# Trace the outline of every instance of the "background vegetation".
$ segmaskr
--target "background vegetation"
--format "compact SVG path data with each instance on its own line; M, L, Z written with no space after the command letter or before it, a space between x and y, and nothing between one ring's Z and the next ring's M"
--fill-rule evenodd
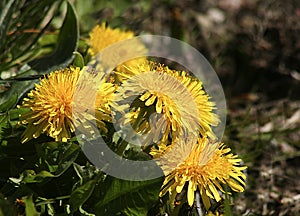
M199 50L213 65L224 87L228 108L227 125L223 141L242 157L248 168L247 190L235 198L232 206L232 215L298 215L300 211L300 186L299 182L300 142L300 40L300 2L296 0L285 1L261 0L223 0L219 1L191 0L184 1L166 0L143 1L127 0L105 1L93 0L89 1L73 0L71 4L58 0L2 0L0 4L0 96L0 215L64 215L68 212L77 215L81 215L96 212L100 215L115 215L119 212L125 215L159 215L161 207L157 196L162 179L144 182L127 182L109 177L103 182L103 176L89 163L74 140L64 144L52 142L48 137L42 137L37 144L33 141L21 145L20 138L23 128L17 126L18 116L21 111L16 106L41 75L55 69L65 67L72 62L74 50L86 54L86 46L84 42L90 30L98 23L106 22L113 27L120 27L131 30L139 34L147 33L171 36L187 42ZM187 207L182 207L181 215L193 214Z

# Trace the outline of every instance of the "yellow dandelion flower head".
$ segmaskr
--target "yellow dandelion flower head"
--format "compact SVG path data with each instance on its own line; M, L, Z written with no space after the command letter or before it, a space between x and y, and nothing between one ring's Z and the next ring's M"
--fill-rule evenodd
M242 160L238 156L231 153L231 149L220 143L210 143L207 137L203 138L198 138L195 143L195 139L190 139L185 143L179 142L174 145L169 147L168 154L163 155L155 161L160 165L166 176L160 194L162 196L169 192L171 196L171 201L173 201L177 193L181 193L184 187L187 186L187 200L189 205L192 206L194 202L194 195L196 190L199 190L204 205L207 210L211 207L210 200L220 201L221 197L218 191L225 193L222 184L227 185L234 191L239 192L243 192L244 190L246 176L242 171L248 167L241 165Z
M22 143L30 140L30 139L39 137L41 133L46 133L57 141L61 141L66 142L71 137L71 133L74 132L74 126L72 120L72 100L76 83L80 73L80 68L76 67L72 67L52 72L44 78L40 80L40 84L35 84L35 88L28 94L28 98L24 98L21 107L25 107L30 109L28 113L21 114L20 119L22 124L28 124L28 125L22 136Z
M114 93L116 89L116 85L108 81L104 72L99 69L97 72L85 66L81 71L80 76L76 85L73 100L73 109L74 125L79 131L87 136L93 137L98 135L98 128L105 133L107 132L106 122L113 122L113 112L111 108L114 106L113 100L114 98Z
M185 137L190 133L194 133L197 137L199 133L203 136L207 135L212 136L214 135L210 127L218 124L218 116L212 112L215 104L209 101L209 97L203 89L201 81L193 78L183 71L182 72L171 70L167 67L149 62L149 64L143 64L133 70L132 67L130 70L133 75L123 82L118 91L121 99L125 101L129 100L128 104L131 106L130 111L124 117L124 124L129 123L133 124L133 129L139 133L144 133L148 135L145 140L144 144L148 145L152 141L157 144L168 142L168 138L170 134L174 143L179 136Z
M107 133L107 129L104 122L113 122L114 111L113 113L112 108L113 106L116 110L116 107L113 101L114 101L114 94L117 88L117 86L109 82L104 82L104 79L100 84L100 86L97 92L95 103L96 111L95 115L98 125L98 127L103 129L105 133Z
M114 67L120 73L125 73L126 75L127 69L125 68L140 64L146 60L145 55L146 57L147 50L143 43L137 38L134 38L134 33L131 31L124 31L120 29L113 29L106 26L104 22L102 25L98 25L91 31L89 43L90 46L89 53L97 59L97 64L101 64L105 68L109 68ZM114 77L117 83L121 82L123 77L116 74ZM108 49L104 49L110 46L112 46Z
M61 141L65 142L70 138L72 133L75 131L75 127L79 128L84 121L97 122L96 126L84 128L89 133L95 133L98 127L106 132L105 121L111 122L111 115L110 104L116 87L111 83L105 82L104 73L99 73L95 74L86 72L86 67L81 71L79 67L68 68L52 72L44 78L40 80L40 84L35 84L35 88L28 94L28 98L24 98L21 107L25 107L30 109L27 113L21 114L20 119L22 124L27 124L27 127L22 136L22 143L26 142L33 138L37 138L44 132L57 141Z
M131 31L124 31L120 29L113 29L109 27L104 23L101 24L94 27L90 34L90 42L89 40L90 47L90 51L92 55L96 55L105 48L113 44L123 40L133 38L135 34Z

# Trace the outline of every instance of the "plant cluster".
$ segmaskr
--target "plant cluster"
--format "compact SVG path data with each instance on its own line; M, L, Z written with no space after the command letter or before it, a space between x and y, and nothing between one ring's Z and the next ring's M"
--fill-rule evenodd
M99 57L101 53L121 41L135 37L134 32L110 27L105 24L98 25L90 32L89 37L79 40L79 32L74 7L67 1L67 11L59 33L54 36L44 34L51 20L44 19L39 11L60 8L61 1L40 1L36 10L32 4L16 1L11 6L10 1L4 4L5 8L1 13L1 38L3 53L0 57L1 63L1 103L0 107L1 171L1 191L0 214L49 215L79 214L88 215L161 215L165 213L183 215L189 212L194 214L202 212L219 215L225 212L219 205L230 200L231 191L240 192L244 191L246 177L243 171L247 168L239 157L230 152L232 150L217 140L212 128L219 124L219 118L215 111L215 104L205 90L203 83L189 72L182 70L175 70L153 58L141 57L122 62L120 58L138 50L146 53L148 49L139 43L108 52ZM117 155L130 160L153 160L163 173L162 177L145 181L132 181L120 179L112 176L90 163L82 150L83 144L79 141L84 138L96 142L100 137ZM31 31L24 20L34 13L37 17L34 29L39 29L36 38L26 37L26 32ZM19 14L18 7L21 9L24 22L16 23L17 18L10 20L9 13L15 17ZM127 140L136 140L135 136L144 137L138 140L139 145L135 145ZM54 43L55 48L51 55L44 55ZM108 68L120 61L109 73ZM120 131L115 128L115 124L120 125ZM128 127L133 128L131 132L125 131ZM36 43L35 49L30 48Z

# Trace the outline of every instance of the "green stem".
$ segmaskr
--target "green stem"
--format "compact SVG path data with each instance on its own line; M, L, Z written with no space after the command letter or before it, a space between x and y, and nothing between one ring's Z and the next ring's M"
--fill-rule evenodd
M124 140L123 139L119 145L118 149L116 153L121 156L123 156L124 153L128 145L128 143Z

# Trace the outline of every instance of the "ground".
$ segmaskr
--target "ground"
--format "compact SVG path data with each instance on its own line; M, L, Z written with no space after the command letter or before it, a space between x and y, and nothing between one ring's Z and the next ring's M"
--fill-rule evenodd
M227 116L227 125L223 140L227 144L244 159L245 163L248 167L247 174L247 185L245 193L237 197L233 211L235 215L300 215L300 185L299 181L300 147L300 45L299 37L300 31L300 1L258 1L229 0L213 1L157 1L152 2L146 13L141 5L136 5L128 8L121 16L125 24L138 32L168 35L185 41L198 49L212 64L219 77L224 89L228 107ZM99 20L109 19L113 13L106 13L102 10Z

